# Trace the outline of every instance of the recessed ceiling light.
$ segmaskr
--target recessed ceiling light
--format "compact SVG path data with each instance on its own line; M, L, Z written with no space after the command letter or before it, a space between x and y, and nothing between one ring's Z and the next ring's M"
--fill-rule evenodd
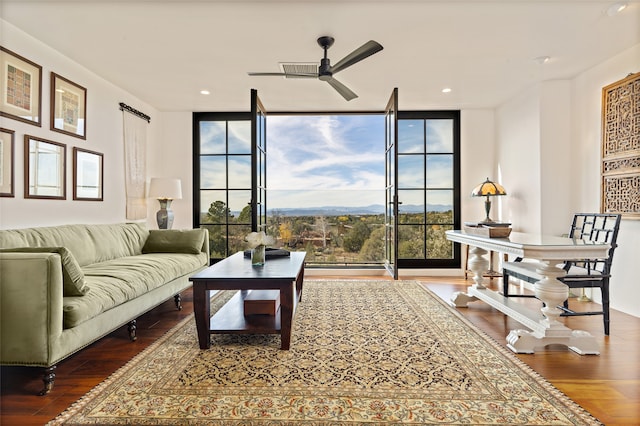
M610 16L614 16L623 10L628 6L627 2L618 2L611 5L607 8L607 15Z
M205 95L209 95L210 93L210 91L206 90L202 90L201 89L200 94Z
M533 59L534 61L535 62L540 65L548 63L550 61L550 57L548 56L540 56Z
M442 91L442 93L449 93L453 90L450 88L443 88Z

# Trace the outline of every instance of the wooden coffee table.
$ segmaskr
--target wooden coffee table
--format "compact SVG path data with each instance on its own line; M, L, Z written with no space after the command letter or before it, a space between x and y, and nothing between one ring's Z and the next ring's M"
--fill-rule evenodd
M293 317L298 303L301 301L304 273L305 252L291 252L289 257L280 257L268 258L263 266L253 267L249 258L245 258L243 252L239 252L189 277L193 284L194 311L200 349L210 349L210 334L281 334L281 349L288 350L290 346ZM249 290L280 290L280 311L275 315L244 315L244 300ZM210 294L211 290L242 290L235 295L212 317L210 311Z

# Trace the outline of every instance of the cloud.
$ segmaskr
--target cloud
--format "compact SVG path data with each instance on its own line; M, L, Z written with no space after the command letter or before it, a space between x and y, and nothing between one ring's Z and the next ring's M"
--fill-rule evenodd
M373 189L384 191L384 117L380 115L351 115L335 116L329 115L313 116L297 115L295 116L269 116L267 126L267 154L268 162L267 187L271 190L327 189L336 190Z

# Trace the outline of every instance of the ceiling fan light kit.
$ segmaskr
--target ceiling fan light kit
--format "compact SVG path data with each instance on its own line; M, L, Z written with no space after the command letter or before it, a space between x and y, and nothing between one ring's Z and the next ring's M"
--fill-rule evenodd
M326 52L334 44L335 39L329 36L322 36L317 39L317 43L324 49L324 57L320 60L320 64L316 73L308 72L287 72L286 67L283 72L278 73L268 72L249 72L248 75L253 76L283 76L289 78L315 78L326 82L338 92L345 99L349 101L357 97L355 93L333 77L334 74L345 69L382 50L383 46L376 42L371 40L356 49L332 66Z

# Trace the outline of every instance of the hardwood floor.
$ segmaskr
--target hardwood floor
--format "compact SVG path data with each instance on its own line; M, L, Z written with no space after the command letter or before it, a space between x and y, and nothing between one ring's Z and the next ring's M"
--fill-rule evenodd
M571 398L607 425L640 425L640 319L613 310L611 321L611 336L603 336L602 316L563 318L571 328L587 330L596 337L602 351L600 356L581 356L562 348L533 355L516 355L523 361ZM173 300L168 301L138 319L138 338L136 342L129 342L126 326L114 332L59 364L54 389L50 394L42 397L35 394L42 388L42 368L2 367L0 379L0 425L42 425L52 419L171 328L180 320L193 312L192 293L189 289L183 295L183 311L176 311ZM523 328L518 323L482 302L475 302L458 311L501 344L505 345L505 337L511 329ZM463 291L472 282L450 277L404 277L400 279L418 280L447 301L454 291ZM540 306L537 300L519 298L520 303ZM306 279L338 278L313 275ZM348 279L361 278L378 279L382 277L353 277ZM493 286L501 283L500 279L493 279ZM587 309L590 302L575 302L570 303L583 303Z

